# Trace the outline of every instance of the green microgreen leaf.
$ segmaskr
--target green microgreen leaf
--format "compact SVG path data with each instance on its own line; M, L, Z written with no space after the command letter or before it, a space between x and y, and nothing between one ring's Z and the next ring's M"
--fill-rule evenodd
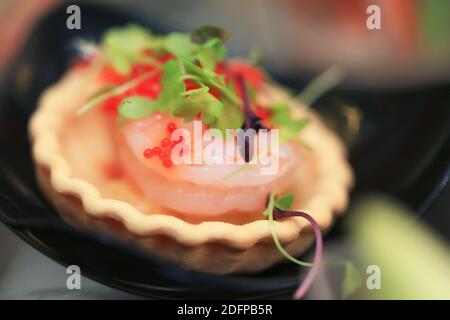
M130 72L132 64L132 59L128 56L120 52L118 52L109 48L105 50L105 57L106 59L118 73L123 74L127 74Z
M240 174L253 166L253 164L249 162L245 163L236 169L233 170L226 174L222 179L225 181L230 179ZM256 159L259 159L263 154L263 152L262 152L256 156ZM267 215L266 214L264 210L263 215Z
M245 171L251 167L251 165L250 163L246 163L241 166L225 175L222 179L224 181L226 181L240 174ZM264 215L266 215L264 211L263 214Z
M103 85L92 94L88 97L87 101L90 101L99 97L100 97L106 93L111 91L112 90L116 87L114 84L108 83L104 85Z
M264 210L263 215L268 217L272 236L275 244L277 248L280 252L283 255L289 260L301 266L310 267L312 266L312 263L309 263L299 260L292 256L284 249L279 240L275 229L275 224L273 216L273 213L275 205L275 197L273 193L271 193L269 197L269 201L266 209Z
M164 46L166 50L174 55L180 59L186 59L191 60L194 58L194 54L198 51L199 46L192 42L188 34L178 33L171 33L164 38Z
M226 129L237 129L241 128L244 121L244 116L241 109L237 105L231 104L225 104L225 111L222 116L218 118L216 124L215 122L215 127L220 130L225 134Z
M219 61L223 61L226 57L227 51L222 41L218 38L212 38L202 45L201 46L197 54L197 57L201 64L204 69L209 70L214 70L216 65Z
M204 83L208 86L219 90L228 101L233 104L238 105L240 104L240 100L236 93L228 88L226 86L223 82L221 77L219 77L211 70L205 70L201 68L193 63L186 61L184 64L187 71L196 76Z
M298 120L290 119L292 120L288 122L284 122L284 124L280 125L280 139L281 141L292 140L298 140L299 136L299 132L305 128L309 123L309 119L302 119ZM279 125L275 120L274 123Z
M200 92L200 93L188 96L183 100L178 103L172 110L172 114L177 117L182 117L185 121L189 122L194 120L196 116L200 113L201 119L204 123L209 124L216 124L219 118L223 116L224 112L224 107L223 103L212 95L207 92Z
M282 210L286 211L290 208L292 204L294 199L294 195L293 194L289 194L277 200L276 200L274 204L274 206Z
M289 105L285 102L274 102L276 103L269 104L268 107L272 112L288 112L289 110Z
M202 44L206 43L207 42L211 39L215 38L220 39L222 43L226 43L232 34L228 31L224 29L215 26L207 25L203 25L205 26L201 26L195 30L191 33L191 39L193 43Z
M179 63L175 60L169 60L164 66L164 72L161 81L163 89L156 102L158 110L164 112L169 110L178 104L183 97L182 96L185 91L185 85L181 78L181 73Z
M269 201L268 201L266 209L264 210L262 214L266 217L268 217L270 211L273 211L275 199L275 196L272 192L269 196Z
M151 49L155 51L160 51L162 47L161 40L160 38L154 35L146 29L136 25L132 24L123 27L117 27L109 29L104 35L102 39L102 46L106 60L113 66L116 71L122 74L128 74L132 65L137 61L149 58L144 53L144 49Z
M268 106L272 113L269 121L280 129L280 141L293 140L297 140L298 138L299 132L303 130L309 123L309 119L305 118L301 119L295 119L291 114L289 106L287 103L275 103Z
M193 89L188 91L185 91L181 94L184 96L189 96L201 93L205 93L209 92L209 88L207 86L203 86L197 89Z
M341 83L344 79L346 75L345 69L340 66L336 65L331 67L313 79L302 91L296 98L296 100L301 102L308 106L312 105L322 96L327 92L333 88Z
M134 52L145 49L155 49L161 47L160 38L154 35L147 29L134 24L130 24L123 27L117 27L109 29L103 36L102 43L109 47Z
M148 98L138 96L134 96L125 99L120 103L119 110L120 116L124 119L139 119L148 116L151 112L155 110L156 104L155 102Z

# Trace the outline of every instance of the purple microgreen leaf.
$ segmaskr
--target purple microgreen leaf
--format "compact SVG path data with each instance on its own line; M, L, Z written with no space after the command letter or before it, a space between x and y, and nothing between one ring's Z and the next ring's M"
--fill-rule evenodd
M242 95L244 114L244 123L242 127L244 133L248 130L253 129L257 133L261 129L268 129L262 123L262 119L256 116L252 110L252 109L244 77L242 75L238 75L236 78L238 85L241 89ZM239 146L239 150L246 163L247 162L251 161L252 157L251 151L252 151L250 147L252 144L250 140L255 138L255 134L249 135L244 134L244 143Z
M298 300L302 298L311 285L319 270L321 264L323 253L323 241L320 227L316 221L307 213L299 211L286 211L275 207L275 197L273 193L268 196L268 201L266 209L262 214L268 217L271 231L274 242L277 248L283 256L284 256L289 260L301 266L310 267L311 268L302 282L294 294L294 299ZM275 228L275 224L274 220L282 219L290 217L301 217L307 220L311 225L316 239L314 260L312 264L297 259L291 255L284 249L279 240Z
M248 93L247 88L244 77L242 75L238 75L236 78L238 85L241 89L242 95L244 114L245 119L244 120L244 124L242 128L244 130L249 129L253 129L257 131L260 129L269 129L262 124L262 119L256 116L252 110L251 104Z
M282 254L289 260L297 264L298 265L306 267L312 267L313 265L314 264L310 263L299 260L288 253L284 248L280 242L276 233L274 219L279 219L280 217L279 209L275 208L272 202L271 206L269 202L269 206L273 209L271 210L267 210L272 236L275 244L277 248L280 252ZM297 216L301 216L300 212Z
M273 214L275 219L279 219L298 216L306 219L311 224L315 237L316 241L315 248L315 254L313 262L311 268L302 282L294 294L294 299L299 300L301 299L310 287L318 272L321 264L323 253L323 242L322 235L320 227L316 221L308 214L304 212L298 211L284 211L274 207Z

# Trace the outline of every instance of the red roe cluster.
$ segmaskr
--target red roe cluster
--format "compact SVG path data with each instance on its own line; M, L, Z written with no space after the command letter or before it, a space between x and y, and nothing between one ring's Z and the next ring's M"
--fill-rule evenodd
M108 99L102 103L102 108L105 113L114 115L117 114L118 107L123 99L130 96L140 96L152 99L156 99L162 90L160 79L163 71L157 72L155 71L155 73L144 79L135 86L129 89L120 95L115 96ZM121 75L110 65L104 67L101 72L100 78L104 83L108 83L119 86L137 77L149 72L156 70L156 66L148 63L135 63L132 67L128 75ZM164 63L174 57L172 55L168 54L161 56L157 56L148 51L146 54L158 60L159 62Z
M135 86L129 89L120 95L115 96L108 99L102 103L102 107L105 112L109 114L117 114L118 107L123 99L129 96L140 96L155 99L157 98L162 88L160 82L161 72L154 73L154 75L142 80ZM155 70L154 66L147 64L135 64L132 69L129 75L123 76L119 74L110 66L105 67L102 71L101 77L104 82L116 85L120 85L150 71Z
M158 157L164 167L171 168L173 165L171 158L172 149L178 144L185 140L181 135L177 141L171 141L170 136L173 131L177 129L176 125L171 121L167 126L168 136L164 137L161 141L159 146L155 146L152 148L148 148L144 150L143 155L145 158L149 159L154 157Z

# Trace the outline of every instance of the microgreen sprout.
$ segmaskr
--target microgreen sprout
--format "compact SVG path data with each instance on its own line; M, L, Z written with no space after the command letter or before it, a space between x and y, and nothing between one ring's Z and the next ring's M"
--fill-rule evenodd
M312 267L294 294L294 299L301 299L307 291L311 285L320 268L323 252L323 242L320 227L316 221L307 213L299 211L288 211L293 201L293 195L289 195L277 200L272 192L269 196L267 206L263 213L263 215L268 217L269 222L272 235L275 244L280 253L292 262L305 267ZM315 256L312 264L297 259L288 253L283 247L278 238L275 227L275 220L291 217L295 217L296 216L301 217L307 220L311 225L316 239Z

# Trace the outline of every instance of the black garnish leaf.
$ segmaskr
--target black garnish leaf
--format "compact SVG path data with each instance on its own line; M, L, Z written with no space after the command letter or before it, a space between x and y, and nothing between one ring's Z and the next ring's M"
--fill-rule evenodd
M229 38L230 38L231 32L230 32L226 30L215 26L209 25L203 25L205 26L201 26L195 30L191 33L191 41L200 45L205 43L214 38L218 38L223 42L221 43L226 43Z

